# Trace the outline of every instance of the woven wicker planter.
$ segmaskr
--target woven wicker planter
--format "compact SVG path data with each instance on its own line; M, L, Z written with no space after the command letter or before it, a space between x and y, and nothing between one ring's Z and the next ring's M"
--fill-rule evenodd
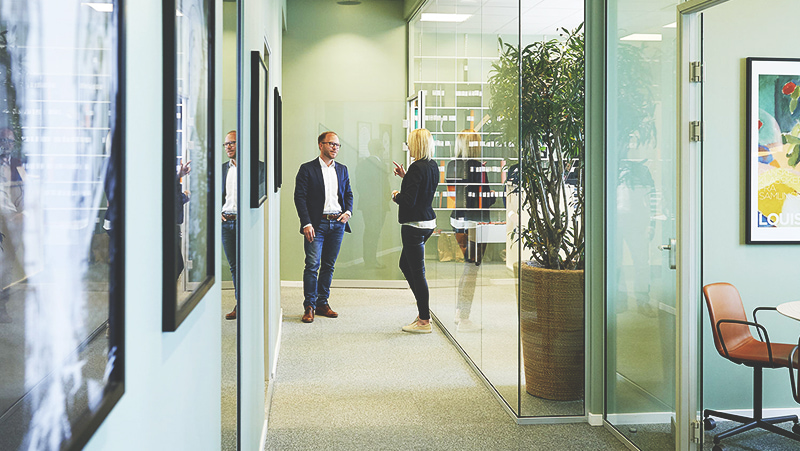
M583 398L584 382L584 272L580 270L551 270L536 267L523 263L520 280L521 312L521 327L526 390L531 395L552 400L577 400Z

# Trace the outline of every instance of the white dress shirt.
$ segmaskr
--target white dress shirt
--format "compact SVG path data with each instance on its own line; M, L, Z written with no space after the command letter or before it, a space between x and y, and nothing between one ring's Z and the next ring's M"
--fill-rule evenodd
M330 165L326 165L322 158L318 158L320 163L324 182L325 202L323 210L323 214L327 214L342 213L342 207L339 203L338 198L338 179L335 166L335 161L331 161Z
M230 162L226 180L226 197L222 208L222 212L228 214L237 214L237 174L235 160L230 160Z

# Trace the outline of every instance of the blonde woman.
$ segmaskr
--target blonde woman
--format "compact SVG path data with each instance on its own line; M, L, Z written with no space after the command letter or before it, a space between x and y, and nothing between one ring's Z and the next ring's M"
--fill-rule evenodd
M430 132L425 129L416 129L409 134L408 145L411 157L415 160L406 171L403 167L395 162L394 174L403 179L400 191L393 191L391 196L393 201L399 205L398 219L401 227L402 250L399 265L415 297L419 316L409 325L403 326L402 330L411 333L430 333L429 292L425 274L424 258L426 242L431 235L436 225L436 217L432 207L432 201L438 185L439 177L438 165L432 159L434 151L434 142Z

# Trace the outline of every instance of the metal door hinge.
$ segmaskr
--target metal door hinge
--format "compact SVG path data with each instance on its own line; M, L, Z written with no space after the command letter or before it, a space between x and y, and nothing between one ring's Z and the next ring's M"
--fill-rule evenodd
M691 62L689 68L689 74L690 82L695 83L699 83L703 81L703 67L702 62Z
M693 121L688 125L690 125L689 130L689 135L690 141L695 142L702 141L703 137L702 122L700 121Z
M701 421L697 420L692 420L690 426L690 438L692 442L696 443L700 443L700 436L702 433L701 425Z

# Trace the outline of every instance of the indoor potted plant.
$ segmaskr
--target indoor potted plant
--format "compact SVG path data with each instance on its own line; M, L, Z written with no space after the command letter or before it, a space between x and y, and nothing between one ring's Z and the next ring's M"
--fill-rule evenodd
M584 267L585 255L584 190L584 134L585 126L584 39L582 25L571 31L564 29L561 38L535 42L521 49L501 42L501 57L494 65L489 79L492 111L507 139L513 143L519 137L520 163L508 173L521 199L521 208L528 216L514 232L523 249L523 258L530 256L530 260L520 263L520 301L522 338L527 392L546 399L569 400L582 398L584 385Z

